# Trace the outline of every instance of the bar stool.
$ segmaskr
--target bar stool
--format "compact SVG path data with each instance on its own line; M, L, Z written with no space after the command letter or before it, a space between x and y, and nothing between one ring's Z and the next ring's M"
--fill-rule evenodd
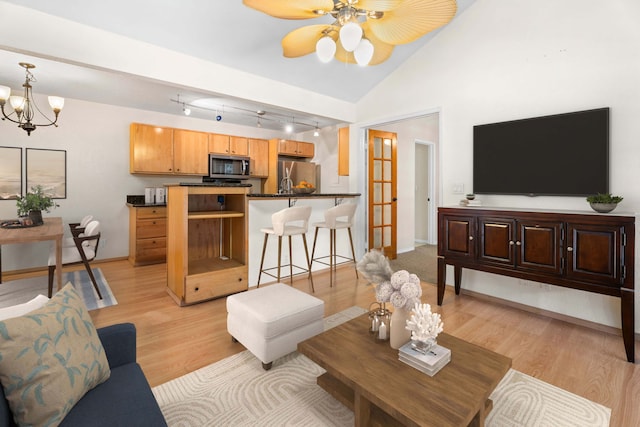
M291 285L293 282L293 267L295 267L303 272L307 272L311 283L312 293L314 289L306 237L308 229L308 223L311 212L311 206L293 206L295 207L286 208L272 214L272 227L260 229L265 235L258 279L258 288L259 286L262 273L266 274L277 279L280 282L282 267L289 267ZM278 263L277 267L263 268L265 254L269 235L274 235L278 236ZM304 244L306 264L306 268L301 267L293 264L292 251L292 235L301 235ZM289 254L289 264L281 265L282 236L288 236ZM268 271L277 269L277 276Z
M311 260L311 266L314 261L330 266L330 286L332 286L334 273L337 265L352 262L356 264L355 254L351 230L353 219L357 206L355 203L345 203L334 206L324 212L325 220L326 221L312 224L315 228L314 239ZM351 248L352 258L336 254L336 229L347 229ZM329 229L329 255L314 258L318 232L319 228L325 228ZM347 261L337 262L337 258L345 259ZM329 263L320 260L329 258ZM356 268L356 276L358 279L358 273Z

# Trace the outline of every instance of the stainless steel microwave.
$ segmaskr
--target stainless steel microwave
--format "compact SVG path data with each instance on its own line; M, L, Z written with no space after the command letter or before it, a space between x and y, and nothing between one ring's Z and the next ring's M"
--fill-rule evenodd
M237 180L248 179L250 176L250 158L245 156L228 156L209 153L209 178L218 179L232 179Z

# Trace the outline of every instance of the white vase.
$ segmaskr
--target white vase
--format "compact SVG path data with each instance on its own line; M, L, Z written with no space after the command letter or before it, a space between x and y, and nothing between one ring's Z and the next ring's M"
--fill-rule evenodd
M399 349L401 346L410 341L411 335L411 331L406 329L406 321L410 318L411 312L407 310L395 308L391 316L389 332L390 334L390 346L394 349Z

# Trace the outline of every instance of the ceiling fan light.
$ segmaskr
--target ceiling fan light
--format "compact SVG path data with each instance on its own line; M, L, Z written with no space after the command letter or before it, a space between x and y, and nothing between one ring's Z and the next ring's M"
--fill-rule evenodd
M7 86L0 86L0 101L6 101L9 97L11 93L11 88Z
M325 36L320 38L316 44L316 53L318 57L321 62L326 63L330 61L334 57L336 50L336 45L333 39L329 36Z
M360 42L363 33L362 29L358 23L354 22L347 22L340 30L339 35L340 41L343 47L346 51L350 52L354 51Z
M367 66L371 60L373 56L374 51L374 47L372 43L366 38L362 38L360 42L354 52L355 59L358 65L363 66Z
M64 98L56 96L49 96L48 99L49 104L51 108L55 111L59 112L63 109L64 105Z

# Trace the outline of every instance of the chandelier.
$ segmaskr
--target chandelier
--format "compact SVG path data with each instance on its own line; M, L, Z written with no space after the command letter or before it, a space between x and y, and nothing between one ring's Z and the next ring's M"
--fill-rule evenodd
M325 16L332 16L334 23L310 25L293 30L282 39L283 55L289 58L299 57L315 52L321 62L330 62L333 58L346 63L356 63L362 66L379 64L387 60L391 55L395 46L412 42L426 34L445 25L453 19L457 10L456 0L251 0L243 0L244 5L274 17L285 19L309 19Z
M26 131L29 136L38 126L49 126L53 125L57 127L58 116L64 105L64 98L55 96L48 96L49 104L55 115L55 119L51 120L42 113L33 99L31 82L37 81L30 70L36 66L29 63L21 62L18 64L25 69L26 75L24 84L22 85L24 89L24 96L15 95L11 97L11 88L7 86L0 86L0 109L3 115L2 120L8 120L14 123L17 123L19 127ZM49 122L44 124L34 124L33 121L36 110ZM8 114L5 110L5 104L8 99L14 111Z

